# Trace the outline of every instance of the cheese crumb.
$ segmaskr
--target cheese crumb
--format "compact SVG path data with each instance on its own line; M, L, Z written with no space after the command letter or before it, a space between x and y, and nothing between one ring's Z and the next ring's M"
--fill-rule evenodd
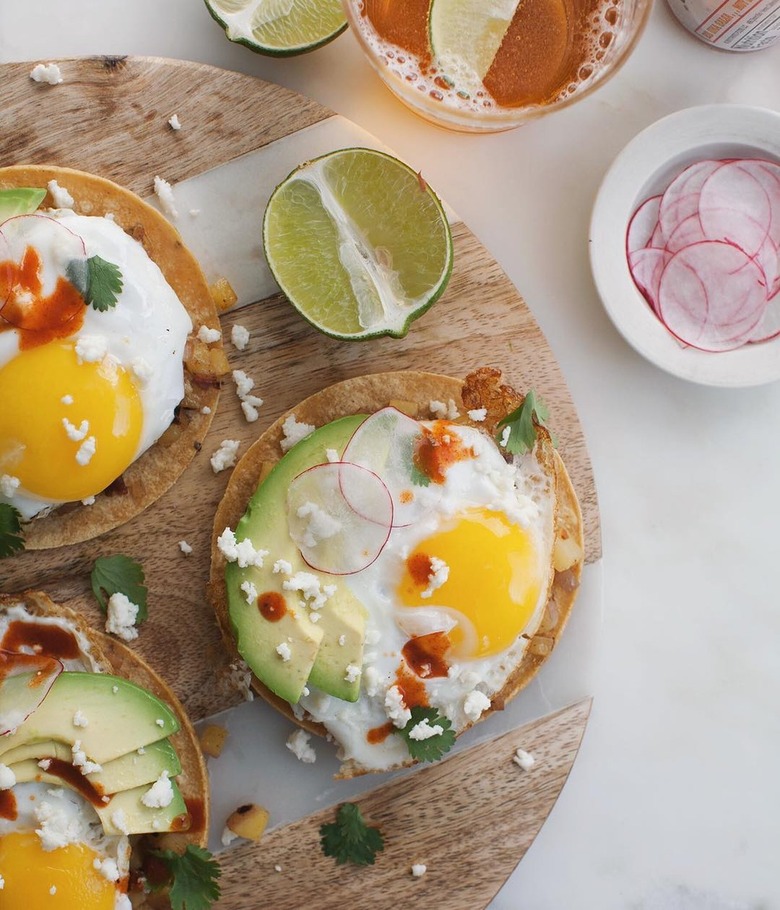
M218 449L212 455L210 459L210 463L214 473L218 473L235 465L237 457L237 453L240 446L240 440L225 439L221 443Z
M53 896L56 895L57 891L57 887L54 885L52 885L49 890L49 894Z
M291 563L283 559L279 559L274 562L273 569L273 573L277 574L282 573L289 575L293 574L292 573L292 567Z
M524 771L528 771L535 765L535 759L531 754L520 748L518 748L515 753L512 759L514 763L520 767Z
M16 776L12 769L4 764L0 763L0 790L8 790L15 786L16 782Z
M316 760L316 754L314 748L309 744L310 734L302 729L298 729L287 738L286 746L302 763L314 763Z
M487 408L479 408L477 409L472 409L467 412L469 419L475 422L483 422L487 415Z
M102 770L101 766L97 763L89 761L85 752L81 747L81 740L75 740L71 748L72 756L71 762L73 766L79 769L84 776L92 773L98 772Z
M67 406L74 404L74 397L69 394L61 397L61 403Z
M82 505L86 506L90 506L94 504L97 498L93 495L81 500Z
M38 83L46 83L52 85L56 85L62 83L63 79L61 71L58 65L54 63L44 64L40 63L34 66L30 74L30 79Z
M296 416L292 414L287 417L282 426L283 437L280 443L281 449L285 453L301 440L313 433L316 427L312 425L297 421Z
M444 728L438 724L430 725L428 718L424 718L411 729L408 734L410 739L418 741L422 741L443 734Z
M328 598L335 593L335 587L330 585L321 587L320 579L311 572L299 571L283 582L281 587L285 590L301 592L308 607L313 610L319 610L324 606Z
M161 718L159 718L155 720L155 724L160 727L163 728L165 725L165 721Z
M134 627L139 611L139 606L130 601L125 594L118 592L111 595L109 599L105 627L106 632L114 634L127 642L138 638L138 630Z
M178 212L176 208L173 190L169 182L158 176L154 176L154 191L159 200L162 211L170 218L174 219L178 218Z
M423 598L430 598L436 590L446 583L449 576L449 567L445 561L433 555L430 559L430 572L428 578L428 585L426 589L419 594Z
M446 404L437 400L431 400L429 403L429 409L434 416L440 419L456 420L460 415L458 409L453 399L449 399Z
M136 378L143 388L148 384L154 373L152 366L142 357L136 357L131 363L131 368Z
M248 537L241 541L237 541L234 533L230 528L226 528L217 540L218 548L228 562L237 562L240 569L250 566L263 567L264 559L268 554L268 550L256 550Z
M232 343L236 349L242 351L246 349L250 339L250 332L245 326L238 324L233 324L231 331L231 339Z
M328 539L336 535L342 528L341 522L334 518L315 503L307 502L296 509L297 517L308 520L303 531L302 541L306 547L313 548L322 540Z
M177 114L175 112L167 121L172 130L177 131L181 130L181 123Z
M360 677L361 673L361 668L355 665L351 664L346 667L346 673L344 679L346 681L349 683L353 683Z
M181 552L186 556L190 556L193 552L193 547L185 540L183 539L178 542L178 546Z
M74 727L88 727L88 720L81 710L77 710L74 715L72 722Z
M0 495L9 499L14 496L20 485L20 480L16 477L8 474L0 475Z
M47 189L53 200L56 208L71 208L75 201L67 189L60 187L56 180L52 179L47 184Z
M2 890L3 889L5 885L5 881L1 874L0 877L0 890Z
M490 699L482 692L477 689L467 694L464 701L463 708L465 714L470 720L475 722L481 717L482 713L490 707L491 703Z
M118 809L110 815L110 820L113 826L123 834L128 836L129 832L126 816L124 810Z
M411 718L411 711L406 705L403 694L397 685L392 685L387 691L385 697L384 706L386 715L393 723L398 728L403 729Z
M174 792L169 777L169 771L163 770L160 776L148 791L141 796L141 800L142 804L150 808L164 808L170 805L174 797Z
M205 344L215 343L221 339L222 335L221 331L218 329L213 329L205 325L201 325L197 333L198 339Z
M203 406L200 411L200 413L204 415L204 416L209 415L213 412L209 406Z
M76 454L76 462L83 467L89 464L96 451L96 440L94 436L90 436L80 446Z
M85 439L89 431L89 422L86 420L82 420L78 428L66 418L62 418L62 424L66 432L66 434L71 441L80 442Z
M412 865L411 870L413 877L418 878L422 877L427 871L427 865L418 863Z
M93 862L93 866L107 881L115 882L119 880L120 874L117 862L112 858L108 857L102 860L97 857Z
M508 442L511 431L510 426L505 426L501 434L499 441L500 446L505 448Z
M222 832L221 837L221 844L227 847L240 836L236 834L226 826L225 826Z
M278 864L274 865L274 871L278 873L281 873L282 871L282 866Z
M291 657L291 650L289 644L286 642L282 642L275 648L276 652L281 658L283 662L289 661Z
M101 361L106 356L108 344L107 337L100 335L83 335L76 341L75 350L80 363L85 362L89 363Z

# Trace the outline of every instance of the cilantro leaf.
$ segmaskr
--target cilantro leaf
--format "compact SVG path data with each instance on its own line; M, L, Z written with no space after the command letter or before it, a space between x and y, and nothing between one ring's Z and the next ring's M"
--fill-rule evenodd
M416 706L411 709L411 717L404 728L394 731L405 739L411 758L420 761L436 761L452 748L456 738L450 722L446 717L439 716L435 708ZM411 736L412 730L419 724L426 721L429 727L440 727L443 731L425 739L416 739Z
M153 855L162 861L167 867L171 876L170 899L172 910L208 910L212 903L220 897L219 879L221 874L220 867L209 851L197 846L190 844L183 855L171 850L152 851Z
M384 843L382 835L378 828L367 826L358 806L352 803L344 803L338 807L336 822L322 825L319 830L322 849L325 855L334 857L338 865L349 862L359 865L374 865L376 854L384 849Z
M66 270L67 278L76 288L84 299L87 305L92 305L94 309L103 312L115 306L123 285L122 275L119 267L97 255L84 260L75 259L70 261Z
M143 566L123 554L108 557L100 557L95 560L91 574L91 583L93 592L103 612L107 613L108 599L112 594L121 593L139 607L137 622L140 623L147 618L147 589L144 583L145 578Z
M5 503L0 503L0 559L7 557L16 552L24 549L24 543L20 519L20 513L12 505Z
M520 406L502 419L497 426L497 438L500 446L513 455L520 455L531 450L536 442L536 425L545 426L545 422L549 416L548 408L536 394L534 390L529 390ZM504 439L505 430L508 426L509 431L503 444L500 440Z

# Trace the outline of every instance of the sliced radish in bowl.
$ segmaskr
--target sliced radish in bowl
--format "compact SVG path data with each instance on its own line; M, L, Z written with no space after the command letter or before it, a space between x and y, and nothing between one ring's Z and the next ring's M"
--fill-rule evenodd
M393 519L393 501L386 485L372 470L350 462L329 462L311 467L294 478L290 485L287 496L287 516L291 536L308 565L327 574L344 575L360 572L373 563L384 547L390 535Z
M63 670L63 664L55 658L0 650L0 736L12 733L38 708L48 694L56 679Z

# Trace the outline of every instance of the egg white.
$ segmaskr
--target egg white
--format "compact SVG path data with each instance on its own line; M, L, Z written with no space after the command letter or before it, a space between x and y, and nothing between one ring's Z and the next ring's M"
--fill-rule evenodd
M396 591L408 555L416 546L436 532L443 522L476 507L501 513L535 539L542 588L533 615L523 632L532 635L541 620L548 594L554 536L554 487L533 453L506 461L493 440L476 428L452 424L450 432L460 437L465 447L473 447L476 457L455 462L447 469L444 483L415 488L416 495L423 501L422 517L409 526L395 528L375 563L362 571L338 580L350 588L367 610L366 636L360 696L356 703L346 702L309 687L309 693L301 699L295 711L323 724L340 746L339 757L377 771L408 761L409 752L402 737L390 735L380 744L368 744L367 731L388 723L385 701L388 689L394 685L403 647L410 637L408 623L412 617L430 632L443 628L435 591L429 607L406 608L398 604ZM500 691L521 660L528 643L521 633L508 648L498 654L452 663L448 676L423 679L430 704L451 721L454 731L461 731L473 721L463 709L467 696L476 690L489 697Z
M140 244L109 218L79 215L69 209L42 212L83 239L87 257L97 255L119 267L124 283L114 308L101 312L87 305L82 328L66 341L71 342L89 336L97 336L107 341L107 354L133 375L133 363L141 363L148 378L135 380L143 408L143 425L134 460L154 444L171 423L175 409L184 396L183 357L186 343L193 326L189 315L157 265ZM12 496L4 496L0 491L0 502L11 503L26 520L60 503L33 495L20 487ZM11 329L0 333L0 368L20 353L18 331ZM71 420L78 426L80 419L76 402ZM68 388L62 388L62 396L70 394Z

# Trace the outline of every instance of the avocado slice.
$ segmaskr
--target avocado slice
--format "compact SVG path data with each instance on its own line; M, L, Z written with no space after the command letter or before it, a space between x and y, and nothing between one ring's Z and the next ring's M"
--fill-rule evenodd
M170 780L174 798L167 807L156 808L147 806L142 802L142 797L150 790L151 782L130 789L126 789L114 794L105 805L93 805L101 821L104 831L106 835L157 833L183 829L180 822L187 813L186 803L175 780ZM17 783L37 781L60 787L74 789L69 781L42 769L33 758L11 765ZM116 823L116 814L120 809L124 815L123 826L127 831L120 830Z
M34 188L11 188L0 190L0 223L14 216L34 213L38 208L46 195L46 189Z
M84 751L91 760L102 765L165 738L178 731L179 723L171 709L148 691L124 679L110 675L85 672L63 672L57 678L43 702L13 733L0 738L0 759L11 750L34 741L51 740L71 745L79 739ZM88 720L87 726L74 726L73 720L78 711ZM4 685L0 682L0 706L4 698Z
M48 757L57 758L63 761L71 761L72 755L71 746L64 743L51 740L35 740L17 746L2 754L2 763L10 766L29 759L37 760Z
M305 562L290 536L287 521L287 491L292 480L307 468L327 461L327 448L342 452L355 430L365 418L362 414L339 419L320 428L291 448L274 467L256 490L235 530L237 540L250 538L256 548L270 551L262 567L241 568L235 562L226 565L225 576L229 614L239 652L255 674L270 690L290 703L297 703L307 682L336 697L356 702L360 688L359 677L348 681L347 666L361 667L366 611L339 577L314 571ZM308 619L308 609L299 607L300 595L282 588L287 575L273 572L273 564L280 558L289 562L293 573L303 571L319 576L322 585L333 584L338 588L319 612L320 617L316 625ZM272 621L264 616L256 604L248 604L241 583L251 581L261 598L265 594L283 597L286 609L282 618ZM285 661L276 650L282 642L289 646L290 658Z

